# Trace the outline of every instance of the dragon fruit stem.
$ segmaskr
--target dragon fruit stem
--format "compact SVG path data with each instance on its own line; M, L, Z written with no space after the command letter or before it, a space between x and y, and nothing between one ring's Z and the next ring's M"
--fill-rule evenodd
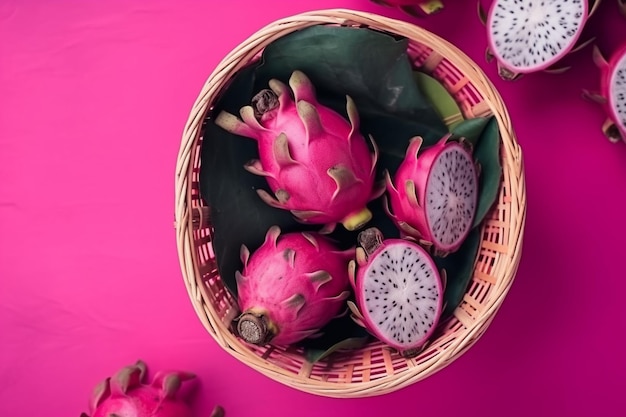
M368 208L364 208L359 211L351 213L342 220L342 225L349 231L353 231L359 229L367 223L372 219L372 213Z
M260 91L252 98L251 103L254 110L255 117L258 119L264 114L278 107L279 103L278 97L276 93L270 89L264 89Z
M375 252L383 243L384 238L381 231L375 227L371 227L366 229L359 233L357 239L359 246L363 248L367 256L368 256Z
M274 337L274 333L271 329L272 325L268 321L266 316L252 312L245 312L238 318L237 330L241 338L243 338L246 342L261 346L269 342Z

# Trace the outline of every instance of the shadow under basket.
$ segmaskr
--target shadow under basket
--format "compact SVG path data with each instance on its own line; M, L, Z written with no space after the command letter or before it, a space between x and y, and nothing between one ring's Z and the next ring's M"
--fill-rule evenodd
M520 259L526 208L525 184L521 150L516 141L507 111L498 92L476 64L450 43L415 25L369 13L346 10L323 10L301 14L276 21L255 33L224 58L207 80L192 109L183 134L176 170L176 228L178 252L185 284L196 312L209 333L222 348L242 362L272 379L299 390L323 396L345 398L364 397L385 394L407 386L425 378L444 368L470 348L488 328L512 284ZM361 348L335 354L322 362L311 364L304 359L302 350L270 346L262 347L248 345L231 332L231 323L238 311L235 299L224 285L218 272L212 246L213 234L209 208L200 197L200 160L202 142L211 139L203 136L202 125L214 102L235 73L258 58L264 47L276 39L303 28L323 24L366 27L406 37L409 41L409 55L418 69L427 72L440 81L456 100L466 118L494 115L500 127L502 179L497 200L481 226L480 245L471 281L461 302L450 319L444 323L438 337L417 357L406 359L374 340Z

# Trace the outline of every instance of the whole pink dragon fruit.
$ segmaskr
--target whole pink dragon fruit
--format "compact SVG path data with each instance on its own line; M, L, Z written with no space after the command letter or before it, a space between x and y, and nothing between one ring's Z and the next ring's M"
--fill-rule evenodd
M437 254L443 256L458 249L470 231L476 213L478 192L478 167L472 157L470 146L466 141L451 140L451 135L446 135L439 142L420 153L423 138L417 137L412 139L409 145L404 159L397 171L393 182L388 172L385 173L389 198L385 200L385 210L404 235L412 237L433 248Z
M370 0L373 2L384 6L395 7L412 16L417 17L423 17L434 14L441 11L444 7L442 0Z
M608 62L603 56L598 48L594 46L593 57L595 63L599 68L601 72L600 92L596 93L587 91L584 92L584 96L602 105L607 115L607 118L602 127L604 133L610 141L617 142L620 140L626 141L626 43L615 52Z
M352 99L347 95L347 112L349 121L329 108L318 103L312 83L302 71L294 71L288 81L294 96L293 100L288 86L275 79L269 80L270 89L259 92L252 100L253 106L244 106L240 111L243 122L230 113L221 112L215 120L216 124L229 132L257 140L260 160L253 160L244 167L250 172L265 177L275 197L264 190L256 190L260 197L272 207L289 210L300 222L325 225L324 231L332 231L337 222L341 222L347 230L355 230L371 220L372 214L365 205L371 200L380 196L385 189L375 185L375 167L378 156L378 150L372 138L374 151L371 155L366 141L359 131L359 120L356 107Z
M359 245L356 250L356 260L351 261L349 265L351 283L355 293L355 303L348 301L348 305L352 313L352 319L384 343L398 351L403 357L415 357L426 345L435 331L444 307L443 298L446 276L445 271L439 272L432 258L418 243L408 239L385 239L377 228L368 228L358 234Z
M345 300L349 295L349 285L347 265L353 254L353 250L340 251L330 240L319 234L302 232L287 233L282 235L278 226L273 226L267 231L264 243L252 254L244 244L241 249L241 259L244 265L243 273L236 272L239 306L242 312L237 321L238 334L249 343L261 345L271 342L277 345L288 345L314 335L326 324L345 309Z
M133 365L124 367L111 378L107 378L95 387L89 405L91 417L192 417L193 415L188 405L175 397L182 383L195 377L192 373L184 372L158 372L150 385L142 383L146 374L146 366L144 362L138 361ZM216 406L210 417L222 417L225 413L220 406ZM80 417L90 417L84 412Z

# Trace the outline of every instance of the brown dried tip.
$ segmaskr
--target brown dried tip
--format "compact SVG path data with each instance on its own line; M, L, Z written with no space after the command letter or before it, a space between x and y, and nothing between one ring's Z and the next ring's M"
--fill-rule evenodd
M622 139L620 131L611 119L607 119L604 123L602 127L603 132L610 142L614 143L618 143Z
M419 347L406 350L405 351L399 352L402 357L406 359L414 358L420 354L424 351L428 344L428 343Z
M254 96L251 101L252 106L254 110L254 114L257 119L261 117L264 114L276 108L279 104L278 97L272 90L268 89L263 89Z
M267 320L264 316L260 316L250 312L248 312L241 315L238 320L237 329L239 336L247 342L261 346L266 344L272 339L273 335L268 326Z
M384 239L381 231L375 227L371 227L359 233L358 238L357 236L358 243L364 250L368 256L375 252L377 248L381 246Z
M499 65L498 66L498 73L501 78L502 79L506 81L514 81L520 78L521 78L522 74L513 72L510 70L506 68Z

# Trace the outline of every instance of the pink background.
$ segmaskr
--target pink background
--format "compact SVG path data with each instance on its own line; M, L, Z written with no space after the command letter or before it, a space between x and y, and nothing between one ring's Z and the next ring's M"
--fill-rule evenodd
M174 236L174 169L183 126L200 88L220 59L257 29L281 17L313 9L347 7L406 19L401 13L360 0L267 1L85 1L3 0L0 4L0 280L0 415L9 417L78 416L83 411L94 383L141 357L154 369L177 368L193 371L200 377L193 403L201 417L216 403L224 405L228 416L389 416L412 415L455 416L626 416L626 398L622 387L626 370L624 297L626 286L624 267L626 145L608 143L599 131L604 116L598 107L579 99L581 88L596 88L600 81L588 48L577 55L574 68L564 76L536 75L512 84L498 80L493 66L484 63L485 32L476 18L475 1L449 1L446 12L419 23L463 48L489 75L507 102L526 161L528 214L523 257L514 287L487 333L468 353L439 373L418 384L386 396L357 400L336 400L305 394L267 379L222 351L206 332L193 311L181 278ZM605 1L592 26L604 51L612 51L626 35L626 21L618 16L615 0Z

